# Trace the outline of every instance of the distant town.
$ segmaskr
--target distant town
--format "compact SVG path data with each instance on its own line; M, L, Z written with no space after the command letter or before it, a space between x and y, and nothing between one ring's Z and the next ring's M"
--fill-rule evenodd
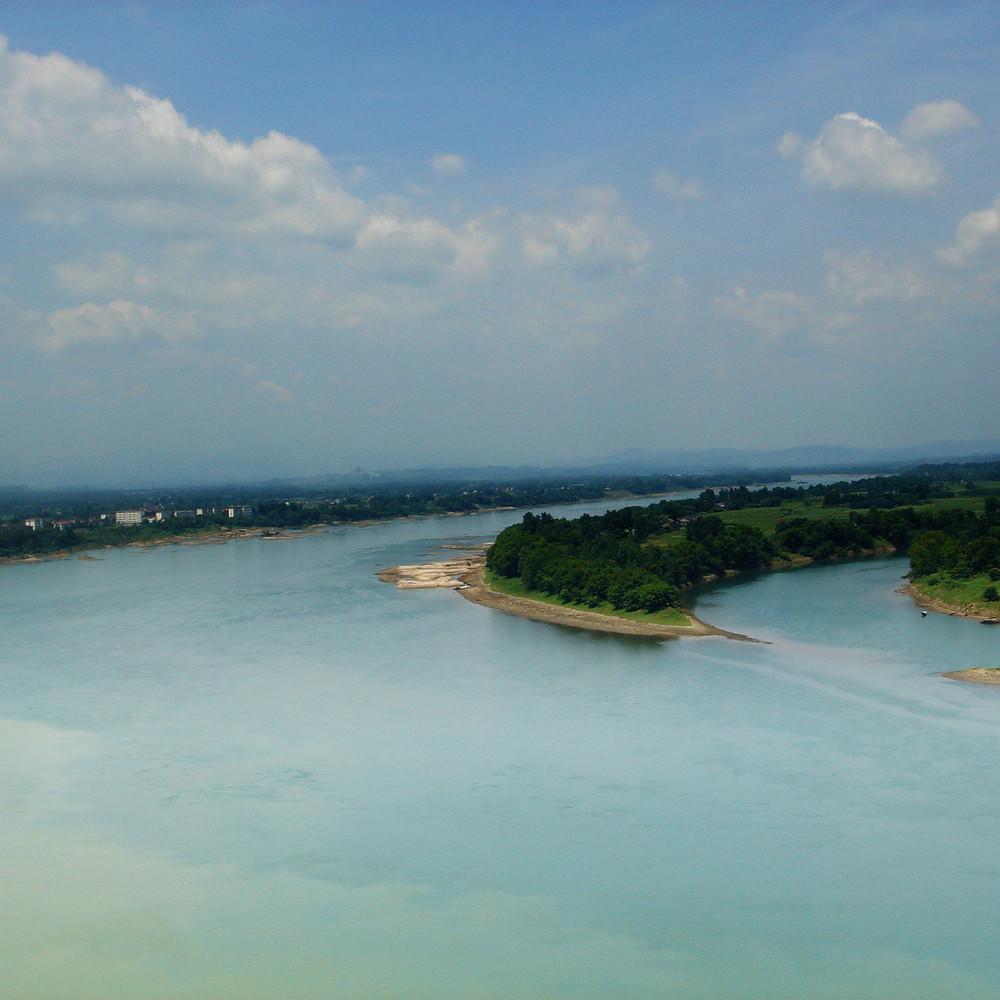
M167 510L159 506L128 510L117 510L111 513L102 513L93 518L88 518L84 521L64 519L50 520L40 517L32 517L24 520L24 526L34 531L50 528L61 531L67 530L82 524L93 526L105 526L109 524L128 526L161 523L170 519L191 520L203 517L210 517L221 514L231 519L252 517L253 505L235 505L221 508L203 508ZM0 528L7 528L7 524L0 524Z

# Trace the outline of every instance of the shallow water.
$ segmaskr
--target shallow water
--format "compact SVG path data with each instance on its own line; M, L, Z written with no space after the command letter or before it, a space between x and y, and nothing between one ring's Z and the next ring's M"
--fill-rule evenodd
M885 559L771 575L701 594L697 611L711 623L768 640L756 645L714 638L658 643L582 633L504 616L442 591L399 591L376 580L378 568L423 559L443 540L488 537L520 515L511 512L340 529L293 539L103 552L99 558L0 568L0 878L0 958L4 998L538 998L981 997L1000 994L997 750L1000 689L946 681L940 671L1000 663L1000 631L949 617L920 615L898 589L906 561Z

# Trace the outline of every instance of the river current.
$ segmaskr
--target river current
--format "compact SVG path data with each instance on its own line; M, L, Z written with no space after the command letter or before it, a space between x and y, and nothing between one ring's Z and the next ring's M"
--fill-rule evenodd
M399 591L374 576L383 567L432 559L446 543L489 539L519 512L340 528L287 539L95 552L96 558L0 567L0 996L5 1000L332 1000L661 1000L665 998L980 998L1000 995L1000 794L1000 689L945 680L941 671L1000 664L1000 629L919 611L898 591L908 564L897 557L778 573L706 591L696 605L704 621L766 641L748 644L715 637L661 643L584 633L506 616L442 591Z

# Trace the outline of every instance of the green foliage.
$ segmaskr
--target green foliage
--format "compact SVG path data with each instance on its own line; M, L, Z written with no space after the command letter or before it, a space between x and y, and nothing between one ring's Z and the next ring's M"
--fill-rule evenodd
M882 477L830 486L706 489L694 500L666 500L643 507L628 507L599 516L587 515L572 521L532 513L500 534L488 555L488 567L499 576L520 581L529 589L590 606L607 603L622 611L678 605L680 590L721 574L762 569L783 558L829 559L850 557L885 549L909 552L915 577L935 573L954 581L974 580L987 573L1000 582L1000 499L990 494L980 504L966 478L958 491L927 471L900 476ZM953 482L962 480L948 467Z
M617 610L653 612L680 605L680 589L704 577L734 570L760 568L774 558L774 548L757 528L725 525L717 516L706 516L688 524L687 536L667 545L647 541L654 532L661 532L669 513L679 514L677 507L668 508L663 505L687 503L666 501L646 508L629 507L600 516L585 515L573 521L528 513L521 522L502 531L487 554L487 568L501 577L520 580L526 588L559 597L563 601L594 606L607 603ZM714 496L701 495L693 507L715 507Z

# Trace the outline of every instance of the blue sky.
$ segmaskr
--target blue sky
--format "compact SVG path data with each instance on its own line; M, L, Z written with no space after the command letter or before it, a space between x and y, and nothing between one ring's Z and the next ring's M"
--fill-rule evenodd
M8 431L0 448L0 482L48 483L210 480L427 465L571 462L634 448L781 447L819 443L886 447L996 437L1000 300L1000 9L989 3L622 3L5 3L0 10L0 216L7 250L0 273L0 404Z

